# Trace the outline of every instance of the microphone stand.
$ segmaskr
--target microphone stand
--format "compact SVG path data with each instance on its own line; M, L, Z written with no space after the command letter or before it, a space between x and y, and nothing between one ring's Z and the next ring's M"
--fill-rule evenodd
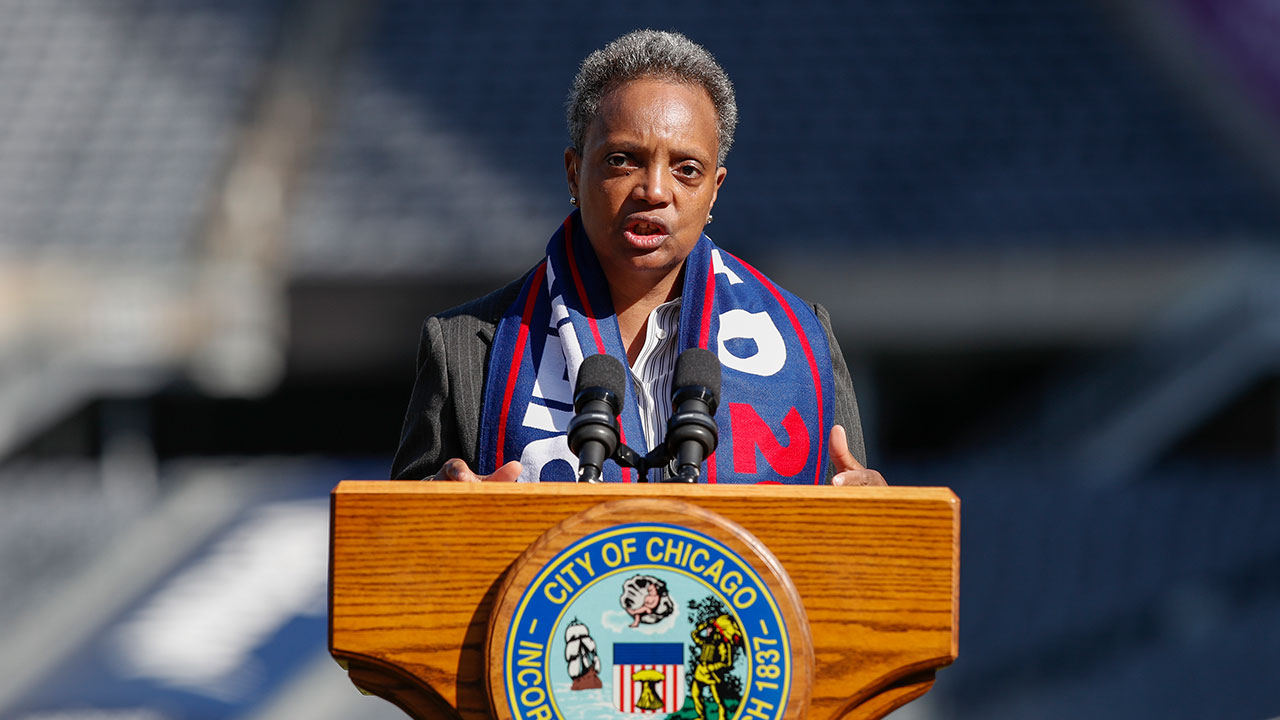
M640 473L638 482L649 483L649 470L666 467L672 458L669 450L665 444L654 449L644 456L640 454L625 444L619 443L610 459L614 460L619 466L635 469ZM681 467L677 475L662 480L663 483L697 483L699 476L696 468Z

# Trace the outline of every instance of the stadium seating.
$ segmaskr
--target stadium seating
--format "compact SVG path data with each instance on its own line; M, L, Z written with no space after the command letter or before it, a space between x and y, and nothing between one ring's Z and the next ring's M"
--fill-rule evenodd
M173 265L190 258L196 247L197 231L272 43L283 0L188 1L172 3L133 0L40 2L0 1L0 182L0 249L6 256L67 258L126 266L137 263Z
M1122 41L1096 6L1065 3L1031 6L1007 0L968 3L910 0L885 8L817 2L735 4L731 9L657 1L640 9L581 2L564 3L556 13L487 2L442 5L386 0L344 83L332 131L326 138L294 231L295 264L309 272L341 267L368 272L436 272L454 260L508 254L511 268L524 264L568 210L559 155L566 141L560 108L579 59L608 39L661 18L715 52L736 83L741 119L712 235L755 258L794 244L847 251L1085 247L1119 243L1148 247L1198 241L1206 232L1254 235L1280 229L1261 182L1229 155L1162 76Z

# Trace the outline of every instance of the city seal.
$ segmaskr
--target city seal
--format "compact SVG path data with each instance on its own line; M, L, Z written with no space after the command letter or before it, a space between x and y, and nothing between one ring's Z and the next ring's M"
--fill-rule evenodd
M787 624L774 594L749 562L721 541L700 532L671 524L637 522L606 527L570 542L537 570L518 596L503 645L502 674L510 716L516 720L576 720L646 716L689 720L780 719L785 716L795 671Z

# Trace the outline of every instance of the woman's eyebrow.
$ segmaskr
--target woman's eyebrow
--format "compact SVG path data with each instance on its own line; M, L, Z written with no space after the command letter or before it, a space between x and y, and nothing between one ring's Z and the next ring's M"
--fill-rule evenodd
M627 152L641 152L647 149L644 144L628 140L614 140L606 137L600 144L607 152L616 152L620 151Z
M647 153L649 148L645 144L629 140L622 139L614 141L607 138L600 144L606 153L618 152L641 153ZM675 147L670 149L670 156L678 161L694 160L704 164L709 164L711 155L691 148Z

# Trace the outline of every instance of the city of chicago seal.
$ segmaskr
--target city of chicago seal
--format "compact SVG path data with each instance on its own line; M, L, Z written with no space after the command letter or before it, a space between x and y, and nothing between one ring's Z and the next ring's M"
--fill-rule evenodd
M794 670L788 628L773 593L749 563L720 541L694 530L664 523L629 523L605 528L571 543L540 568L520 594L507 634L502 660L507 702L514 720L577 720L634 717L639 714L682 720L783 719Z

